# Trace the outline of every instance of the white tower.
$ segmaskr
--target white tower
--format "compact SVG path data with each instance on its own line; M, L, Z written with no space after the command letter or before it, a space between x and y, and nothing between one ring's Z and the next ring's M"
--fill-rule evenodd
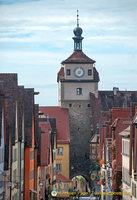
M82 43L83 37L81 36L83 31L79 26L79 19L77 14L77 26L74 30L74 38L73 36L74 44L74 52L66 60L62 61L62 67L58 73L58 77L57 82L58 80L59 100L59 105L63 108L68 108L69 110L70 137L71 141L70 146L70 174L71 178L76 175L82 175L87 176L90 162L89 161L89 142L92 136L92 114L91 109L92 105L90 103L90 92L95 94L96 97L98 97L98 88L99 76L94 65L95 61L90 58L83 53L82 48Z

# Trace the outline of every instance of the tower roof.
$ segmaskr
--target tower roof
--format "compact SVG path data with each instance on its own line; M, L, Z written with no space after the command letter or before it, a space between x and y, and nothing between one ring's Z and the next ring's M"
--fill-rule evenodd
M66 60L62 61L61 65L62 64L71 63L79 63L94 64L96 61L93 60L83 53L82 48L82 43L83 37L81 36L83 31L81 27L79 27L79 13L78 13L79 11L77 10L77 27L73 29L75 30L73 30L74 36L73 38L74 42L74 51Z
M61 65L62 64L77 63L87 63L91 64L92 63L93 64L97 61L93 60L86 55L81 51L74 51L66 60L62 61Z

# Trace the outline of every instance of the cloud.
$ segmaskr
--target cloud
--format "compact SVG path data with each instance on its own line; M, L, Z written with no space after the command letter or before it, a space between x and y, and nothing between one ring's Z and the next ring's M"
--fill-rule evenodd
M0 0L0 5L9 5L22 3L26 3L38 1L40 0Z
M87 55L97 61L96 66L100 74L101 81L99 86L102 88L112 88L116 83L119 87L126 88L132 88L136 84L137 86L135 69L137 65L137 28L136 24L137 12L137 0L114 0L91 0L80 1L78 0L53 0L0 0L0 61L1 65L0 72L17 72L19 75L19 83L29 87L34 87L38 90L40 90L38 101L46 105L55 102L54 106L57 102L57 95L53 93L57 93L56 80L57 73L60 67L60 62L69 56L73 50L73 42L72 38L73 34L73 30L76 25L76 10L79 9L80 17L80 25L83 29L83 34L84 38L83 43L83 48Z

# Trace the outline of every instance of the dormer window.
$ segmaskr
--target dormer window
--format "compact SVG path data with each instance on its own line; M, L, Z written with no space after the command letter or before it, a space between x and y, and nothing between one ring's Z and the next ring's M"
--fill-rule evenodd
M72 70L68 69L66 71L67 76L70 76L71 75L71 71Z
M78 95L82 95L82 88L77 88L76 91L77 96Z
M88 76L92 76L92 69L88 69Z

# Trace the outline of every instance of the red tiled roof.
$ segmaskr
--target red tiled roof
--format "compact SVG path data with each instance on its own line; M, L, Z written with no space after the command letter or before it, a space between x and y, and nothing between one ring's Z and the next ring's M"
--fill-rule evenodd
M47 107L41 106L43 107L39 107L39 111L43 112L46 118L48 116L50 118L56 118L56 128L57 134L56 132L57 138L57 143L70 143L69 125L68 113L68 109L64 109L59 107L60 106L52 107Z
M112 124L116 118L128 118L130 115L130 108L112 108L110 111L110 112L112 115Z
M130 135L130 126L129 126L121 132L119 134L120 136L125 137L129 137Z
M69 63L92 63L92 64L96 62L96 61L93 60L87 56L81 51L76 51L72 53L66 60L62 61L61 65L62 64Z
M58 73L57 78L57 82L59 82L59 79L64 79L64 68L62 66Z
M61 182L59 181L64 182L71 182L73 181L67 178L61 174L58 174L56 171L56 182Z
M129 120L129 118L119 118L115 119L115 120L112 125L112 127L113 127L117 128L115 130L115 132L119 133L126 129L129 125L128 124L124 124L124 122Z
M46 166L44 165L48 165L48 163L49 157L48 159L49 154L50 142L49 131L51 130L50 123L48 122L39 122L39 126L41 129L41 151L40 149L41 153L40 164Z

